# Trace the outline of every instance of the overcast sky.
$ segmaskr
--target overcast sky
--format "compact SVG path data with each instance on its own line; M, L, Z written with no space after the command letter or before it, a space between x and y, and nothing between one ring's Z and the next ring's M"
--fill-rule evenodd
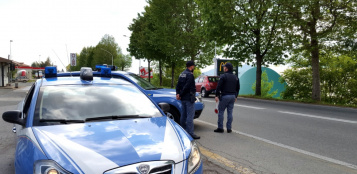
M66 68L59 62L61 60L65 66L69 64L66 49L67 44L68 53L80 53L83 47L90 46L95 46L105 34L109 34L115 37L124 54L128 54L127 49L129 42L129 38L122 35L130 36L131 32L127 28L132 22L133 18L136 18L138 13L144 12L144 6L147 5L146 0L30 0L0 0L0 57L7 58L10 53L10 40L14 40L11 44L11 52L13 60L30 65L32 62L40 60L43 61L49 56L52 62L57 64L59 70ZM139 61L134 59L130 71L138 74ZM270 67L280 73L286 68L285 66L273 67ZM202 73L213 68L213 66L209 66L202 70ZM57 58L55 51L59 58Z
M43 61L49 56L52 61L57 63L59 69L65 69L57 57L54 52L55 51L63 63L67 66L68 60L66 50L67 43L68 53L80 53L83 47L96 45L104 34L109 34L114 36L117 42L122 49L124 54L128 53L126 50L130 40L122 35L130 36L131 32L127 29L133 18L136 18L137 14L142 12L147 4L145 0L30 0L0 0L0 57L7 58L10 53L10 40L14 40L11 44L12 59L29 65L33 62L39 60ZM138 61L134 59L131 71L138 73Z

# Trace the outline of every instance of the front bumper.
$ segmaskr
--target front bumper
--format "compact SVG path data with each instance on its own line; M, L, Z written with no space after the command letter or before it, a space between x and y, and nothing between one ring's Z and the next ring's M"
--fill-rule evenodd
M203 110L195 110L195 114L194 119L199 118Z

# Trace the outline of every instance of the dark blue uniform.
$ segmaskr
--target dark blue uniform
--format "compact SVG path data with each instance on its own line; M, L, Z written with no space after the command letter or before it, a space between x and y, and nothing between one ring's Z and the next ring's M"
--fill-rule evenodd
M229 71L224 74L220 76L220 79L217 86L216 93L216 97L220 97L220 100L218 108L219 111L218 116L218 128L217 132L222 132L223 130L224 112L227 107L227 122L226 126L227 128L227 132L231 132L232 127L233 115L234 102L238 96L240 88L240 84L239 79L236 75L231 72L233 71Z
M181 98L182 106L182 115L180 119L180 123L183 128L191 135L194 135L193 131L194 131L193 119L194 117L195 109L194 111L195 98L196 90L194 78L193 73L188 69L187 69L181 73L178 82L176 86L176 94L179 94Z

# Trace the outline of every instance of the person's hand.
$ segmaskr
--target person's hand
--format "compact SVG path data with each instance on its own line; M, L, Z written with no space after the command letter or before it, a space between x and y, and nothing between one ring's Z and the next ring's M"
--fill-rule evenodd
M237 97L235 100L236 103L237 99Z
M219 98L217 97L215 97L215 101L218 102L219 100Z
M181 98L179 94L177 94L176 97L177 100L180 100Z

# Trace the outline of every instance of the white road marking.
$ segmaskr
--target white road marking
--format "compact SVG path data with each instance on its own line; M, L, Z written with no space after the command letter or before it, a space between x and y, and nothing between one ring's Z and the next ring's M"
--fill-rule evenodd
M310 152L293 147L289 146L279 143L275 142L262 138L252 135L238 131L234 130L232 130L232 132L240 134L257 140L283 148L294 151L299 153L317 158L323 160L336 164L351 168L357 170L357 166L352 164L341 161L324 156ZM195 119L195 121L197 121L201 123L215 127L217 127L217 125L215 124L209 123L201 120Z
M299 113L289 112L282 111L278 111L278 112L286 114L295 115L307 117L321 119L329 120L333 121L337 121L342 122L356 124L357 122L357 121L354 121L341 119L326 117L312 115Z
M248 108L255 109L266 109L264 108L257 107L251 106L243 105L235 104L235 106ZM206 102L210 102L217 103L215 101L207 100L202 100Z
M244 107L254 109L266 109L264 108L256 107L244 105L241 105L235 104L235 106L242 107Z

